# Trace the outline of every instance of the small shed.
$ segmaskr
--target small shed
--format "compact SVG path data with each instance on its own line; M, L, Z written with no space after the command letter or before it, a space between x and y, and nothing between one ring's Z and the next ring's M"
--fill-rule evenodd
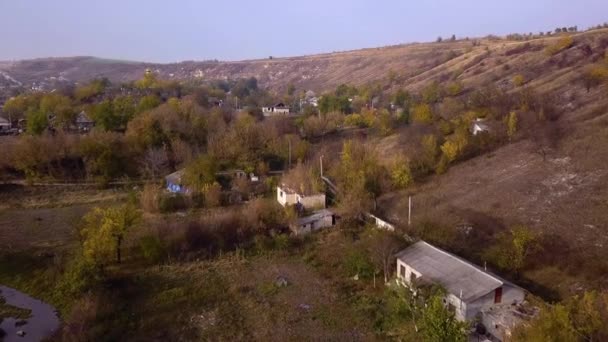
M326 196L324 193L308 194L300 193L287 186L283 184L277 187L277 200L283 207L294 205L300 205L309 210L315 209L326 208Z
M292 232L296 235L308 234L315 231L325 228L333 226L336 224L336 218L334 213L327 209L323 209L315 212L311 215L299 218L296 222L290 226Z

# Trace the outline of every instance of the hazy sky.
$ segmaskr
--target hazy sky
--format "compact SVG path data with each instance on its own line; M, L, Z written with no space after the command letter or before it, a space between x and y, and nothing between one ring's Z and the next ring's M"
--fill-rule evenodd
M432 41L438 36L481 36L492 33L533 32L552 30L556 27L577 25L582 29L608 20L608 0L417 0L282 0L172 0L0 0L0 60L55 56L89 55L112 58L161 62L210 59L233 60L318 53L419 41Z

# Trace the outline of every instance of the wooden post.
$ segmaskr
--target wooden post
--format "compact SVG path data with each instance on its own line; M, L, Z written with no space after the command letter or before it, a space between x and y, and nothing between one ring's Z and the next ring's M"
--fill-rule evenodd
M320 158L320 172L322 179L323 177L323 155L321 155Z

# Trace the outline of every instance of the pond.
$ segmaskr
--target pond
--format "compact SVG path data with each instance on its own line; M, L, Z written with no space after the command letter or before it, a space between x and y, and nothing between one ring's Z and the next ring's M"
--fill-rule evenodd
M16 290L5 286L0 285L0 297L4 298L7 304L14 307L31 310L31 314L29 318L25 319L26 323L19 326L15 324L22 320L15 318L6 318L0 323L0 327L5 333L4 338L0 337L0 341L7 342L11 342L40 341L52 335L58 329L60 322L55 308L50 305ZM26 334L22 337L16 334L21 330Z

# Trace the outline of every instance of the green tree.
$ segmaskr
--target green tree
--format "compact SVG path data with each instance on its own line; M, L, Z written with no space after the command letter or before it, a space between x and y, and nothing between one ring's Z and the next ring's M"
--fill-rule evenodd
M93 120L96 122L96 126L101 128L106 131L111 131L120 128L121 122L120 117L115 113L114 109L110 100L105 100L93 106L91 115Z
M29 108L26 114L27 129L26 129L28 133L35 135L39 135L43 133L48 126L48 118L46 114L42 110L34 108Z
M508 233L499 234L497 244L490 249L490 256L500 268L501 268L519 273L525 266L528 260L528 256L540 248L538 235L526 226L518 225L512 228Z
M148 95L143 97L142 97L139 102L136 111L137 113L141 113L155 108L161 104L160 100L157 96L153 95Z
M432 342L463 342L467 341L467 324L464 322L460 322L455 318L454 314L447 310L443 301L443 296L440 292L431 296L427 301L422 313L422 317L420 323L421 333L425 341Z
M206 186L212 185L216 179L217 165L215 160L208 155L202 155L186 167L183 177L183 181L193 192L202 192Z

